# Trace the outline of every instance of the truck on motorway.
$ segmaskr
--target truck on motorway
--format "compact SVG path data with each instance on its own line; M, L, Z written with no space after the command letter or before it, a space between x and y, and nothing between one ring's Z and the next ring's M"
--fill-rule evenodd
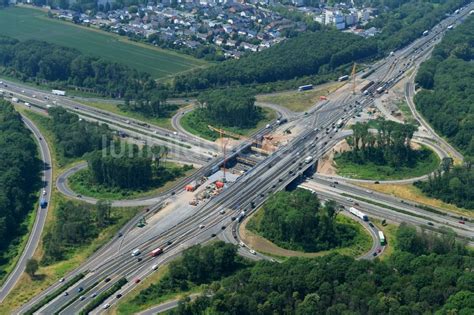
M238 222L241 222L245 217L245 211L243 211L239 214L238 218Z
M427 31L426 29L422 34L423 36L427 36L429 33L428 29Z
M379 230L378 233L379 238L380 242L381 247L382 246L385 246L386 244L386 240L383 232Z
M163 250L161 248L157 248L150 252L150 256L153 257L155 257L163 253Z
M367 215L361 211L353 207L350 207L349 210L350 213L356 216L362 220L367 222L369 220Z
M307 84L309 85L303 85L298 87L298 91L304 91L313 89L313 85L311 84Z
M46 208L48 203L46 199L47 198L41 197L40 201L40 205L41 209L42 209Z
M66 94L66 92L62 90L58 90L54 89L52 90L52 94L60 96L65 96Z
M306 164L309 164L313 159L313 157L311 156L307 156L309 157L306 157L304 161L305 161Z
M338 82L341 82L349 79L349 76L347 75L343 75L345 76L342 76L338 78Z

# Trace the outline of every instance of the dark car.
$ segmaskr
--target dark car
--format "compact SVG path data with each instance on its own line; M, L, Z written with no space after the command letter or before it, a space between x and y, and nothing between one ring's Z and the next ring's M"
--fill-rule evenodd
M137 259L137 262L141 262L142 260L141 256L140 258L139 256Z
M77 292L82 292L83 290L83 288L82 287L78 287Z
M171 239L170 241L169 239L167 242L167 245L171 245L172 243Z
M215 237L216 235L217 234L213 233L212 232L211 237Z
M112 279L108 277L104 280L106 283L108 282Z
M226 228L226 226L223 226L222 225L221 230L225 230Z
M377 257L377 253L375 251L372 255L375 257L376 255Z
M122 293L121 295L120 293L116 295L117 300L118 299L122 297Z
M427 222L428 225L433 226L435 225L431 222Z
M369 226L373 228L374 227L373 222L372 224L370 221Z

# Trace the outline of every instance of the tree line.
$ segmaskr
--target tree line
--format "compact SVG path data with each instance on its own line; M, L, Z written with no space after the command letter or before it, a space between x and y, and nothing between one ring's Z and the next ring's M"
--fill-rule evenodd
M301 189L297 189L291 192L279 192L271 196L267 202L263 205L263 216L259 222L253 224L249 223L249 227L266 238L285 248L313 252L326 250L338 247L342 247L351 245L356 235L356 231L349 226L340 223L336 223L337 207L334 202L327 202L323 207L316 195L307 190Z
M160 161L165 156L169 150L165 147L151 147L145 146L141 149L136 145L125 145L122 152L113 152L115 144L111 147L107 147L100 151L95 151L87 155L86 158L92 179L91 184L96 184L123 189L135 190L161 186L167 182L183 175L187 170L192 169L192 166L185 165L181 167L176 166L170 167Z
M41 181L39 172L42 168L42 164L38 157L38 149L32 137L30 132L23 123L20 114L16 112L10 103L0 99L0 212L0 266L9 263L10 255L17 253L16 249L9 250L9 247L18 244L18 238L27 232L22 225L26 217L32 210L37 197L35 194L41 186ZM6 272L0 268L0 278L4 277Z
M162 89L148 73L140 72L121 64L108 61L106 59L82 54L77 50L42 41L32 40L21 41L0 35L0 65L4 74L15 77L23 81L35 82L39 84L46 84L54 88L81 89L104 96L124 99L123 109L132 111L136 111L156 117L163 117L169 114L170 110L166 103L167 93L166 89Z
M427 181L421 182L415 182L414 185L422 190L426 195L443 200L445 202L454 204L467 209L474 209L474 170L472 158L471 157L463 166L453 166L450 161L443 163L443 167L432 175L430 175Z
M398 0L383 1L375 0L368 0L370 6L377 8L379 14L367 24L363 27L368 28L375 27L381 31L375 37L378 43L379 50L385 53L394 50L402 48L419 37L425 30L429 30L435 25L445 18L447 13L451 14L458 8L470 2L469 0L453 0L441 1L437 0L431 1L405 0L398 1Z
M81 157L86 153L102 149L103 145L110 143L112 137L112 133L106 124L101 124L87 121L80 119L78 115L71 113L60 107L53 107L48 109L48 113L51 118L49 122L48 127L53 133L59 156L63 158L76 158Z
M474 156L474 65L472 61L474 57L474 50L471 45L474 40L474 16L469 16L463 23L447 33L441 42L434 48L432 56L428 61L422 63L415 79L417 84L423 89L415 95L415 102L417 107L433 127L464 153L469 156Z
M237 254L237 246L219 241L218 241L206 246L196 245L184 251L182 257L174 261L169 264L169 272L161 279L140 292L136 297L132 299L131 303L137 305L141 305L167 294L188 290L193 287L203 284L207 284L219 280L223 277L227 277L237 270L249 264L245 262Z
M250 267L239 270L233 275L207 287L206 294L198 297L193 301L185 299L170 313L182 315L199 314L313 314L433 314L472 314L474 310L474 276L471 271L474 266L474 255L461 244L456 243L453 234L444 234L440 236L425 232L418 233L414 227L402 224L396 234L397 248L391 256L383 260L358 260L337 254L332 254L311 259L307 258L290 258L280 264L267 261L259 261Z
M411 144L412 139L417 127L410 124L402 124L382 119L378 119L375 125L376 133L369 132L369 124L365 123L357 123L352 127L353 133L347 140L350 150L340 154L340 158L359 164L364 164L370 162L380 165L389 165L395 168L403 166L413 166L417 161L420 154L424 154L424 151L413 150Z
M238 60L228 60L206 69L201 69L176 77L174 86L175 92L186 92L226 86L258 84L288 80L298 77L319 74L323 75L332 72L340 66L357 60L364 59L374 56L377 52L376 44L372 41L366 41L361 37L332 30L321 31L304 33L257 53L247 55Z
M70 201L60 201L56 208L56 217L51 229L47 231L43 238L43 242L44 254L41 261L42 264L48 265L66 258L68 254L72 253L77 247L88 244L91 240L99 235L100 231L114 222L114 219L111 213L111 207L109 203L100 201L95 205L91 205L84 203L77 203Z
M250 127L254 127L263 115L261 109L255 105L255 95L247 89L239 88L229 88L224 90L217 90L201 93L198 98L198 111L201 118L215 124L230 127L246 128Z

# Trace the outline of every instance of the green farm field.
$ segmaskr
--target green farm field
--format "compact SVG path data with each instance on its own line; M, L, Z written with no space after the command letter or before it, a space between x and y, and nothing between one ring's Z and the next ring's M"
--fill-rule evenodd
M201 66L205 66L207 62L178 53L131 41L124 37L92 28L77 26L71 23L48 18L45 12L38 10L26 8L14 7L0 10L0 34L21 40L34 39L41 40L76 49L85 54L103 57L108 60L123 64L140 71L147 72L156 78L163 78Z

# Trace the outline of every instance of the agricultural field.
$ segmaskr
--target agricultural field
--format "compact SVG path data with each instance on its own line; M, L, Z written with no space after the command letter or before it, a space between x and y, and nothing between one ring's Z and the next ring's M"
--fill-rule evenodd
M108 60L123 64L140 71L147 72L156 78L164 78L201 66L205 66L207 62L178 53L131 41L124 37L95 29L74 25L70 23L48 18L45 12L33 9L15 7L0 10L0 35L8 36L21 40L34 39L41 40L68 47L77 49L85 54L104 57Z

